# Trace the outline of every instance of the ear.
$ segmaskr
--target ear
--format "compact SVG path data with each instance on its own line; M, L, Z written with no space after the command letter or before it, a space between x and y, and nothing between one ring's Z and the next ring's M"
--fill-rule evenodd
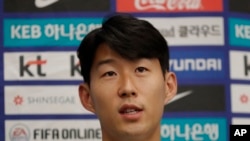
M166 104L176 95L177 91L177 80L176 75L172 72L167 72L165 73L165 77L166 93L166 97L164 103Z
M90 92L89 85L85 83L83 83L79 85L78 91L80 99L81 102L84 108L91 112L95 113L95 111L92 98L90 95Z

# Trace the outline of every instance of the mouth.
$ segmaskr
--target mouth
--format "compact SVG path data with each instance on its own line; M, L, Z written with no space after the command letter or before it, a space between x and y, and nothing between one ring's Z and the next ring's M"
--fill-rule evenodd
M137 109L133 109L129 108L127 109L121 110L120 113L123 114L135 114L141 111L142 110Z
M124 105L119 109L119 113L122 115L129 115L127 116L132 115L137 115L143 111L143 109L138 106L130 104L126 104Z

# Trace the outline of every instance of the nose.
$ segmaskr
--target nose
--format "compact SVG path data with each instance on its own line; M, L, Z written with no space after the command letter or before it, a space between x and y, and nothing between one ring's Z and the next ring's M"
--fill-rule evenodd
M120 86L118 91L118 95L123 98L124 97L137 96L136 87L135 89L135 84L134 84L132 79L129 77L125 77L121 79L120 82Z

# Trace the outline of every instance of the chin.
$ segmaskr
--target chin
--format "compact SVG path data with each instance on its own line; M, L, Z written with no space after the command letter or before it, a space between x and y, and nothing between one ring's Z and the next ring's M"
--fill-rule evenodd
M146 133L148 131L146 130L147 128L140 126L136 125L138 126L132 126L128 127L121 132L128 136L132 136L130 137L141 135Z

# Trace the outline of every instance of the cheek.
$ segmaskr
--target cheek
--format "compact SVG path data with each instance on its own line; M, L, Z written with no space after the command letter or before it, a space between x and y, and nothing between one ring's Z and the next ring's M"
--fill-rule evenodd
M103 84L99 84L95 83L95 85L92 85L91 90L92 99L94 107L97 113L99 113L105 110L102 109L106 109L107 110L111 108L109 107L113 107L108 105L114 105L111 103L115 101L113 100L115 96L114 97L115 93L115 92L114 88L110 87L107 87L109 86Z
M143 84L145 89L148 91L150 91L153 95L164 96L165 90L166 90L165 83L165 82L162 76L158 76L158 75L154 77L153 76L149 78L146 80L139 81L144 83L140 83Z
M160 107L163 105L164 105L164 103L166 96L166 91L165 84L163 80L159 80L157 81L150 81L147 86L146 84L144 87L144 93L146 93L149 101L150 101L152 104L153 102L156 107L156 105Z
M161 113L164 109L166 96L165 92L166 93L164 85L163 86L160 82L155 88L153 91L154 92L152 96L151 97L152 100L150 102L152 103L152 107L154 107L154 111L156 109L158 109L158 112Z
M149 100L151 100L151 102L160 107L165 104L164 103L166 97L164 93L164 90L162 89L155 89L152 91L152 95L150 95Z

